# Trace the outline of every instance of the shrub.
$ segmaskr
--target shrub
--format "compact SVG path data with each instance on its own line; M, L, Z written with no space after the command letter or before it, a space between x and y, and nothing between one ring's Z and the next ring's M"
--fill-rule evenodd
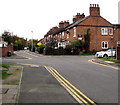
M41 46L37 47L37 51L41 54L43 54L43 53L45 46L46 45L39 45Z
M44 55L53 55L53 48L49 46L45 46L44 53L43 51Z

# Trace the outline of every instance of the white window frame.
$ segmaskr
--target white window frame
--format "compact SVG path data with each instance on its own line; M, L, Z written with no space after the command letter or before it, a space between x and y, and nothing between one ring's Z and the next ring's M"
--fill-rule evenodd
M74 36L72 37L76 37L76 27L73 28L74 32Z
M62 39L64 39L64 32L62 32Z
M101 34L104 35L108 35L108 28L101 28Z
M69 34L67 32L67 40L69 38Z
M70 33L67 33L67 40L70 36ZM68 30L67 30L68 32L70 31Z
M108 45L108 41L102 41L101 44L102 49L108 49L109 43ZM107 44L107 48L106 45L105 44ZM104 42L104 47L103 45Z
M113 35L113 29L114 28L110 28L109 31L109 35ZM111 29L112 31L110 31ZM112 32L112 33L111 34L111 32Z

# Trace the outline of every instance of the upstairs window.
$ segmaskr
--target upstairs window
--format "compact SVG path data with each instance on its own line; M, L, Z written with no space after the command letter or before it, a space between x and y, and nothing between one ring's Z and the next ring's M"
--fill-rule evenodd
M62 32L62 39L64 39L64 32Z
M113 35L113 29L111 27L109 30L109 35Z
M71 37L70 36L70 33L68 29L66 33L67 34L67 38Z
M72 37L76 37L76 27L72 28L74 29L74 36Z
M108 29L106 28L102 28L101 30L101 34L104 35L108 35Z

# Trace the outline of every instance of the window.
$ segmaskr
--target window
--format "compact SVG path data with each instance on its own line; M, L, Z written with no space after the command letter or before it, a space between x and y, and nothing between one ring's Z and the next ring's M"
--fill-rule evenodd
M101 30L101 34L104 35L108 35L108 29L106 28L102 28Z
M108 42L106 41L102 41L102 43L101 44L103 49L108 49Z
M74 36L72 37L76 37L76 27L72 28L74 29Z
M64 39L64 32L62 32L62 39Z
M113 29L111 27L109 30L109 35L113 35Z
M67 38L71 37L70 36L70 33L68 29L66 33L67 34Z

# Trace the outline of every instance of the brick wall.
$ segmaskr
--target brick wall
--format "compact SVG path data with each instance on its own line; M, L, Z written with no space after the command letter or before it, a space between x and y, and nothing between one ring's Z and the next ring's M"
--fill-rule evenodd
M8 51L11 51L11 54L13 54L13 45L9 45L6 47L0 47L0 57L8 56L7 55Z

